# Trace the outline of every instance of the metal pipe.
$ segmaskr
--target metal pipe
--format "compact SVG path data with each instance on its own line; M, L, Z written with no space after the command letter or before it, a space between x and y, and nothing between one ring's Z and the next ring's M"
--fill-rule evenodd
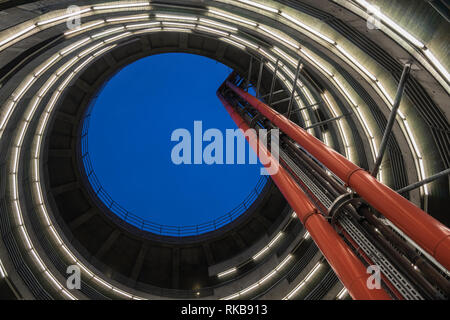
M253 58L254 57L250 56L249 68L248 75L245 88L248 90L246 91L248 91L250 84L252 73Z
M417 182L405 187L398 190L396 191L400 194L413 190L437 179L448 175L450 174L450 168L447 169L429 177Z
M407 63L404 67L398 86L392 109L386 126L380 146L378 154L372 172L372 176L376 177L379 171L384 154L386 150L387 144L391 135L392 130L400 103L402 98L404 89L410 71L411 65Z
M354 190L374 208L380 212L388 219L446 268L450 270L450 230L445 226L400 195L380 182L368 173L313 136L285 117L227 80L226 85L242 98L259 111L270 121L291 138L298 143L313 156L341 179L345 183Z
M295 94L297 86L297 82L302 65L301 60L299 60L297 66L293 84L290 98L286 115L288 119L290 119L292 106L294 99Z
M310 234L339 278L346 287L350 294L355 299L391 299L389 295L382 289L369 289L366 282L368 277L365 267L343 240L326 220L323 216L319 214L308 198L289 174L260 142L256 135L250 136L246 135L247 140L266 167L275 166L277 170L271 175L271 177L293 209ZM241 130L246 131L250 128L246 122L233 108L218 91L217 95L234 121Z
M260 94L260 87L262 78L262 74L264 66L264 58L261 58L260 62L260 66L258 78L257 83L256 94L257 98Z
M276 62L275 68L272 80L270 91L270 93L268 101L268 105L271 105L273 97L273 93L275 86L276 81L276 77L279 67L279 59L277 59Z

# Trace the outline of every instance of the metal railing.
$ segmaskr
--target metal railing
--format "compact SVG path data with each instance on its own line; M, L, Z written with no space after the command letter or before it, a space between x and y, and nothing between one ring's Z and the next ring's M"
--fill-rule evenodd
M84 117L80 135L80 155L85 175L93 193L109 210L124 221L139 229L159 235L181 237L194 236L217 230L233 221L247 211L261 193L269 180L269 176L261 176L256 185L251 191L249 195L237 206L233 209L225 214L211 221L195 225L183 226L172 226L155 223L142 218L125 209L113 199L101 184L94 171L88 150L88 134L89 124L92 108L95 103L93 102L87 110Z

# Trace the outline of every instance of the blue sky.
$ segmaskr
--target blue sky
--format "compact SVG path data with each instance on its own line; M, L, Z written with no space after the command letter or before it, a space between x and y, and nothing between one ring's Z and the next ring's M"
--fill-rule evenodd
M228 212L244 200L260 179L260 164L228 165L174 165L171 160L171 150L178 142L171 142L171 133L178 128L185 128L193 132L194 121L201 120L203 124L203 132L209 128L219 128L225 135L225 129L237 128L216 96L216 90L232 70L228 67L208 58L191 54L171 53L146 57L124 68L109 81L99 95L92 112L89 133L89 150L94 170L101 183L115 201L131 212L149 221L166 225L192 225L210 221Z

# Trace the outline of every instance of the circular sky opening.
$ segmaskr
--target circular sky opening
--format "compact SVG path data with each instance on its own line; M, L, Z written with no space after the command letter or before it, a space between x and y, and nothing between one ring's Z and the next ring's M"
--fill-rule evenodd
M107 82L93 104L89 115L88 148L90 162L97 181L94 190L98 189L97 182L109 197L99 196L108 207L124 209L128 214L118 213L122 218L135 225L151 232L176 235L177 231L170 229L157 230L157 225L181 227L204 225L197 231L190 229L180 235L199 234L213 230L235 219L246 210L241 203L247 199L246 207L250 205L261 190L265 180L260 171L261 163L250 163L251 155L246 141L246 164L236 164L237 143L235 143L234 164L226 164L226 130L237 128L216 95L216 91L232 70L219 62L202 56L180 53L170 53L150 56L139 60L125 67ZM194 143L202 140L193 128L198 125L201 120L202 133L209 129L218 129L223 135L223 164L200 164L194 164ZM177 128L191 133L191 164L175 164L172 157L173 149L181 140L170 139ZM215 139L202 142L202 150ZM214 227L214 221L222 221ZM129 219L129 214L138 220Z

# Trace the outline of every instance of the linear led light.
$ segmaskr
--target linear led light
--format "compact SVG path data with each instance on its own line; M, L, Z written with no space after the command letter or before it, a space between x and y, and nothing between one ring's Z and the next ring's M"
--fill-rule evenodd
M52 57L49 62L48 62L34 73L34 76L37 77L40 75L52 65L58 58L59 60L59 55L56 55Z
M86 30L86 29L97 26L106 22L103 20L99 21L98 21L88 24L86 24L75 29L67 31L63 34L67 36L71 34Z
M319 261L314 267L308 274L300 283L300 284L295 287L284 299L284 300L288 300L298 292L313 276L320 268L321 267L321 263Z
M287 60L293 65L296 65L297 63L297 61L296 61L290 56L284 52L284 51L277 47L274 47L274 50Z
M277 272L281 270L293 257L292 254L288 254L286 257L275 269Z
M129 294L121 290L114 287L112 289L113 291L122 295L129 298L130 299L132 299L132 295Z
M101 37L108 34L116 32L120 30L123 30L124 28L125 27L121 26L120 27L109 29L105 31L92 35L91 37L95 39L96 38Z
M282 68L291 79L294 80L295 76L289 69L287 66L283 66Z
M229 34L225 32L212 28L207 27L199 25L197 25L197 29L200 30L204 31L218 34L224 37L228 36Z
M130 3L124 4L112 5L94 6L93 9L96 10L118 9L124 8L135 7L149 6L150 4L150 2L148 1L146 2Z
M268 248L270 247L266 246L261 250L258 253L252 257L253 260L257 260L260 257L266 252L270 249Z
M248 46L254 49L257 49L258 47L258 46L240 37L234 35L230 35L230 39L231 38Z
M344 86L342 84L336 76L333 76L334 81L335 81L338 86L344 93L346 97L350 100L353 105L354 106L356 107L357 105L355 101Z
M69 52L80 46L85 43L89 41L90 39L91 38L87 37L83 39L77 42L76 42L72 45L60 51L60 54L63 55L64 55Z
M108 23L113 22L125 21L132 20L136 20L149 19L149 15L147 14L142 14L144 15L129 16L123 17L111 18L106 20Z
M450 77L448 72L440 62L436 58L428 48L425 48L423 51L425 55L439 71L444 77L448 83L449 81L450 83Z
M169 19L184 20L193 21L197 21L198 19L197 17L185 16L174 15L160 14L156 14L155 16L156 18Z
M246 47L245 46L234 41L230 39L223 37L219 38L219 39L226 42L243 50L245 50Z
M326 73L328 75L331 77L333 77L333 74L324 66L316 59L312 56L307 51L302 48L301 47L300 51L305 54L308 58L310 60Z
M267 58L273 62L276 62L276 58L270 54L265 50L260 47L258 47L258 51L259 51Z
M76 56L74 57L63 65L56 73L57 76L59 76L63 73L75 63L78 59L78 57Z
M163 24L161 25L166 26L174 26L187 28L191 28L196 27L194 26L196 25L187 23L171 22L167 22L165 21L161 23Z
M104 45L103 41L98 43L86 49L80 53L79 52L78 57L83 57L99 48L100 47Z
M53 18L39 22L36 23L37 26L39 26L47 24L71 17L80 15L87 12L91 11L91 8L88 8L75 12L67 14Z
M296 218L297 216L296 212L294 210L291 215L292 218Z
M377 80L376 83L378 87L382 92L383 94L389 102L391 105L391 107L394 103L393 99L390 96L387 92L386 90L379 80Z
M233 20L246 24L256 27L257 25L258 24L247 20L246 20L233 16L223 13L222 12L211 9L207 10L211 13Z
M254 284L249 287L246 288L240 291L239 294L242 295L255 289L259 286L259 283L258 282Z
M130 28L137 28L150 27L154 26L159 25L162 23L160 22L149 22L145 23L131 24L129 24L125 26L127 29Z
M21 231L22 235L25 240L26 244L26 249L30 250L32 249L32 245L31 244L29 238L25 229L23 225L23 224L19 226L19 230Z
M375 76L371 73L351 55L342 47L340 45L336 45L336 48L345 56L351 61L372 80L375 81L377 80Z
M95 56L91 56L78 66L74 69L74 73L76 73L80 70L95 58L93 57ZM63 82L64 85L67 82ZM66 78L69 79L70 79L70 77Z
M118 45L114 44L112 45L107 47L102 49L103 50L100 50L92 55L94 56L92 57L96 57L104 53L104 52L108 51L117 46Z
M105 43L112 42L127 36L131 34L131 32L126 32L122 33L118 35L114 36L104 40Z
M302 87L303 91L304 92L306 97L307 97L307 99L310 104L314 104L315 102L313 98L311 96L309 92L306 87Z
M366 129L368 133L370 138L373 139L374 139L374 137L365 118L364 117L359 107L355 107L355 108L363 123L365 128Z
M335 41L331 39L317 31L313 29L307 25L289 15L283 12L281 12L281 15L292 22L305 29L322 39L331 44L335 44Z
M411 130L409 124L407 120L404 120L403 122L405 126L407 132L409 136L414 149L416 154L418 158L422 158L422 156L420 152L417 144L415 140Z
M31 120L31 118L35 111L41 99L39 97L35 96L32 101L34 102L30 104L31 106L25 114L25 118L24 116L26 122L30 122Z
M169 31L186 32L191 32L191 30L189 29L184 28L170 27L163 27L162 30L165 31Z
M271 241L268 245L269 249L270 248L277 242L278 242L278 241L283 234L283 233L281 230Z
M303 237L305 240L310 238L310 234L307 230L304 235L303 236Z
M300 46L292 41L291 41L280 35L268 29L267 28L260 25L258 25L259 28L272 36L295 48L298 49L300 48Z
M40 271L42 272L46 270L46 268L43 264L41 260L38 256L35 250L33 249L34 248L30 249L30 254L32 257L37 263L41 270Z
M0 261L0 278L6 278L7 276L6 270L5 269L1 260Z
M228 275L233 273L237 271L237 268L235 267L232 268L217 274L218 277L221 278Z
M344 298L348 293L348 290L344 287L338 294L336 297L336 299L340 300Z
M376 16L381 20L388 25L393 29L401 36L405 38L417 47L421 49L424 47L424 44L418 40L392 20L388 17L386 16L366 1L364 0L355 0L357 3L363 6L368 10L369 10Z
M134 33L135 35L145 33L153 32L158 31L162 31L162 27L152 27L154 28L149 28L136 31L134 31Z
M1 41L0 42L0 47L5 44L25 34L36 27L35 25L32 25L7 38Z
M199 19L201 23L207 24L219 27L226 29L228 29L234 31L238 31L238 29L234 27L211 20L202 18Z
M36 78L35 76L32 76L22 87L19 91L19 92L16 93L14 98L13 99L14 102L16 102L28 88Z
M279 13L279 10L265 5L260 4L256 2L248 0L238 0L238 1L249 5L252 6L268 11L275 13Z

